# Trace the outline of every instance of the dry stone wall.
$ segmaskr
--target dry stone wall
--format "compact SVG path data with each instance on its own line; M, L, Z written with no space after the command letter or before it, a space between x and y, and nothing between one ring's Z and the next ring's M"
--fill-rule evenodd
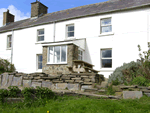
M34 73L30 74L20 73L14 72L16 73L4 73L0 75L0 86L1 88L6 87L12 86L25 87L32 87L36 88L37 86L41 87L45 87L49 88L53 90L54 89L60 89L77 90L82 90L82 88L91 87L92 87L92 84L97 83L95 82L100 80L95 80L95 79L98 74L92 73L77 73L65 74L61 74L56 76L56 75L54 76L43 73ZM103 77L104 76L100 75L99 76Z

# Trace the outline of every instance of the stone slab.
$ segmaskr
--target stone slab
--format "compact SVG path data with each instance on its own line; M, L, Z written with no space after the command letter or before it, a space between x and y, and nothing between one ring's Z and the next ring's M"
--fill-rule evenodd
M150 97L150 93L143 93L145 94L149 97Z
M142 91L123 91L123 99L133 99L138 98L138 99L142 97L143 96Z
M2 85L2 76L4 75L0 75L0 88Z
M23 87L31 87L31 80L23 80Z
M75 81L73 80L65 80L65 82L69 83L73 83Z
M38 85L40 88L42 83L38 82L32 82L31 84L31 88L32 87L36 88Z
M68 83L67 86L68 90L79 90L79 84L74 84Z
M11 86L13 79L14 76L13 75L9 75L7 86L9 86L7 87Z
M2 86L5 87L7 86L8 81L8 77L9 77L8 73L3 73L2 82Z
M82 85L81 87L81 91L84 91L86 89L92 88L92 85Z
M67 83L56 83L56 89L66 89L67 87Z
M12 86L21 86L23 81L22 80L22 76L18 77L13 76L15 77L13 77Z
M85 82L90 82L92 80L90 79L84 79Z
M42 81L42 87L48 87L46 88L54 89L54 84L52 82L46 81Z

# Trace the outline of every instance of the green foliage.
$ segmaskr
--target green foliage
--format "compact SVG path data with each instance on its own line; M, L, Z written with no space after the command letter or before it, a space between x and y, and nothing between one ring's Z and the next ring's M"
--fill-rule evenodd
M40 87L38 86L36 90L36 97L38 98L45 99L43 98L49 99L54 98L54 93L49 89L45 87Z
M0 89L0 102L3 103L4 101L4 97L7 97L8 95L8 90L6 89Z
M6 72L12 72L16 70L14 66L14 64L11 64L8 60L4 59L1 59L0 57L0 74Z
M134 78L132 82L131 81L132 86L133 84L136 85L143 86L147 86L148 84L149 82L150 84L150 81L148 80L144 77L139 76L139 77Z
M21 93L20 89L17 87L19 86L10 86L8 87L9 91L9 97L18 97L18 95L16 94Z
M132 61L129 63L124 63L123 66L121 66L115 69L115 71L109 76L108 83L114 83L112 84L116 85L124 83L128 83L135 77L139 74L140 74L140 70L139 72L138 70L141 65L141 63L140 62L136 62Z
M107 91L107 95L114 95L115 93L115 92L112 87L112 85L110 85L109 87L108 85Z
M21 94L22 93L24 97L25 102L26 101L28 101L32 99L32 95L36 92L35 91L33 87L28 87L30 88L26 87L22 90Z

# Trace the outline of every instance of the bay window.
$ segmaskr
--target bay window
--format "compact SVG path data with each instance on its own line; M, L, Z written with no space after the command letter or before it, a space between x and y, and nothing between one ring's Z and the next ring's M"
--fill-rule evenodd
M67 63L67 46L66 45L64 46L52 46L48 47L48 63L53 64L54 63L58 64L56 63Z

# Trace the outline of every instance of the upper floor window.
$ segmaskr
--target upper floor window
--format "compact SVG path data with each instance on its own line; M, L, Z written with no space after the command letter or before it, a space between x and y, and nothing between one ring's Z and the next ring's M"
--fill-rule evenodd
M101 33L112 32L112 27L111 18L107 18L105 19L101 19L101 27L100 30L101 28Z
M8 35L7 38L7 48L11 48L12 46L12 35Z
M72 25L67 25L67 37L74 37L74 24L70 24Z
M101 59L101 67L104 68L111 68L112 66L112 49L104 49L106 50L101 50L101 56L102 54Z
M83 51L79 50L78 51L78 60L83 60Z
M52 63L50 64L57 63L67 63L67 46L66 45L64 46L53 46L49 47L48 52L48 63Z
M37 30L37 41L44 41L44 29L39 29L41 30Z

